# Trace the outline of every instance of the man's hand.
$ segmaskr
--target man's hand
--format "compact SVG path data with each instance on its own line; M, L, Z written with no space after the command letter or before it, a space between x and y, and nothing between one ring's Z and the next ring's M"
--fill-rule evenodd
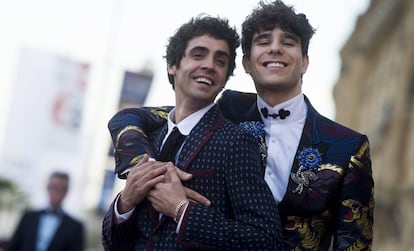
M157 184L165 179L165 174L167 170L166 163L160 162L148 161L149 158L147 154L145 154L138 164L134 166L128 174L125 187L122 193L117 206L119 214L125 213L133 209L137 205L143 201L147 196L149 191Z
M195 202L199 203L205 206L210 206L211 202L207 198L195 191L182 185L181 180L186 181L191 179L192 175L183 171L176 167L175 168L171 162L166 165L167 170L164 180L156 185L148 194L148 199L156 210L168 216L172 217L174 213L175 208L179 202L185 199L191 200Z
M184 189L188 199L201 204L208 207L209 206L211 205L211 202L205 197L199 193L189 188L184 187ZM178 168L176 168L176 170L177 174L181 181L187 181L191 179L192 178L192 174L185 172Z
M129 173L127 178L125 187L118 202L117 209L118 207L118 212L122 214L131 210L140 203L147 197L149 191L157 184L164 180L167 169L167 163L156 161L149 161L149 156L145 154L138 164L133 167ZM207 198L195 191L189 188L183 187L186 195L188 199L206 206L210 206L211 202ZM175 168L175 172L182 181L187 181L192 178L192 174L183 171L178 168Z
M159 212L165 215L170 217L174 217L174 212L177 205L183 200L187 199L186 193L180 179L177 174L176 169L171 162L166 164L167 170L164 176L163 182L157 183L154 188L150 190L147 197L150 202L155 209Z

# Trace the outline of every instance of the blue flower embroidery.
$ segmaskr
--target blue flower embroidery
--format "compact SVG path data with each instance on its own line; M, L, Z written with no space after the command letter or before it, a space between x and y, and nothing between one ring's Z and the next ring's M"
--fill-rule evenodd
M316 171L320 165L322 161L322 155L319 151L318 149L310 147L306 147L301 151L300 151L297 158L299 159L299 166L303 167L304 170L312 171Z
M249 133L255 137L256 139L263 135L264 129L264 125L262 122L256 121L245 121L247 122L242 122L240 123L240 127L245 131Z
M260 154L263 168L267 167L266 166L267 149L264 136L264 125L262 122L256 121L245 121L247 122L242 122L239 124L241 129L249 133L257 140L258 140Z
M297 157L299 161L299 167L296 173L291 172L291 177L294 182L298 185L292 192L295 193L301 194L305 188L309 186L311 182L319 179L315 172L319 167L322 161L322 155L318 149L310 147L304 147L299 153Z

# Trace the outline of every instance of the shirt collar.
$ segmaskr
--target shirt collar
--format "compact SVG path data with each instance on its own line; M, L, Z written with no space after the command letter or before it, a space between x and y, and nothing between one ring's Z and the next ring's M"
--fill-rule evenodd
M296 96L292 98L273 107L269 106L258 94L257 97L257 107L259 112L261 108L266 107L270 113L278 113L280 109L290 110L290 115L284 119L274 119L269 117L266 119L261 113L261 118L265 125L270 123L272 124L276 123L281 124L295 123L296 122L303 121L306 117L307 111L307 107L305 102L303 93L301 93Z
M195 112L188 116L183 120L180 123L176 124L172 121L175 121L175 108L174 108L169 112L168 117L168 129L167 136L173 130L176 125L181 133L182 134L186 136L189 135L191 131L200 120L215 104L216 103L213 103Z
M50 214L63 215L63 209L61 207L56 210L52 210L52 208L51 207L47 207L45 210L45 213Z

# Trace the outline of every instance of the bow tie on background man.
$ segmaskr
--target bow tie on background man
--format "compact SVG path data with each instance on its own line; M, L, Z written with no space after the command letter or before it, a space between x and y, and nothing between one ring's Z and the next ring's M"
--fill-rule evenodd
M278 111L280 112L276 114L269 114L268 110L265 106L264 108L261 108L261 113L263 114L264 118L268 118L269 116L275 119L279 117L279 118L283 120L284 119L290 115L290 111L282 108Z

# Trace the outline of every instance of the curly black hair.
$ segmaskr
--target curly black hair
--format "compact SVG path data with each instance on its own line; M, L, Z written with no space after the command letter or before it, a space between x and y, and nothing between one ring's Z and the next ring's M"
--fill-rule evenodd
M255 33L275 29L273 28L279 27L283 30L291 33L299 37L301 42L302 49L302 53L304 56L308 54L308 49L310 40L315 32L315 29L310 25L306 15L302 13L296 14L294 8L286 5L280 0L277 0L271 3L265 3L260 0L259 6L248 16L246 18L242 25L242 50L244 55L250 56L250 51L252 44L252 40Z
M182 58L184 57L185 50L189 41L195 37L197 37L208 34L217 39L225 40L229 46L230 54L230 62L226 77L226 82L233 73L236 66L235 62L236 54L236 50L240 44L240 38L235 28L230 26L228 20L223 18L213 17L207 15L203 15L190 19L190 21L182 25L172 37L170 37L169 42L166 49L166 53L165 57L168 65L173 66L174 65L178 67ZM169 82L174 86L174 78L168 73Z

